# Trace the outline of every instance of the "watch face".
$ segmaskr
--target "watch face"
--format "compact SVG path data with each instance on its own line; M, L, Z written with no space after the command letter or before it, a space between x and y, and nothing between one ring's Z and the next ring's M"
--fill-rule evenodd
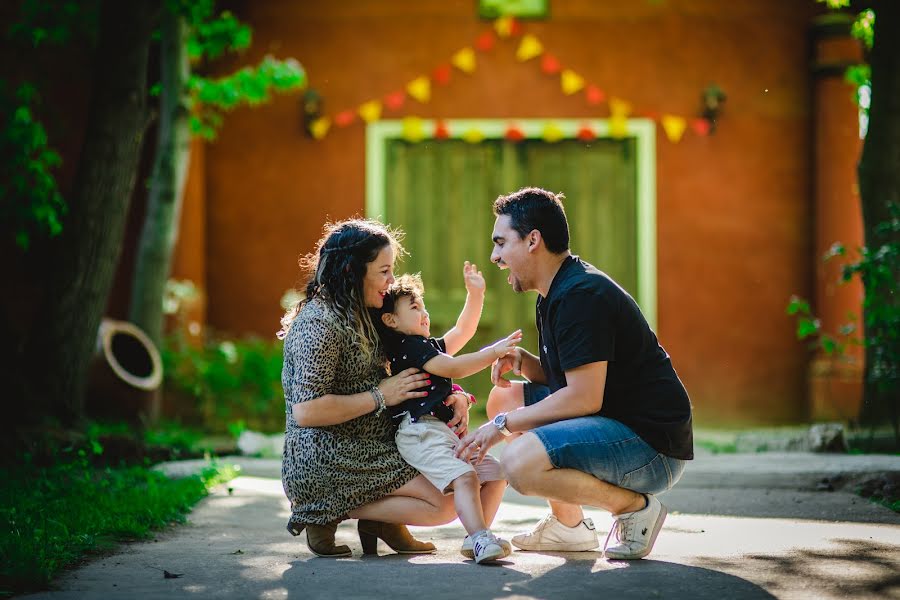
M494 424L498 429L502 429L506 427L506 414L498 414L493 420Z

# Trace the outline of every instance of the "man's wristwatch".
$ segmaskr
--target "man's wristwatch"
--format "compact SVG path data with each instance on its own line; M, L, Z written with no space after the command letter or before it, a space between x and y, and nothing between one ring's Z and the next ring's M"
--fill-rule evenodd
M513 433L507 428L507 413L500 413L496 415L492 421L495 427L505 436L509 436Z

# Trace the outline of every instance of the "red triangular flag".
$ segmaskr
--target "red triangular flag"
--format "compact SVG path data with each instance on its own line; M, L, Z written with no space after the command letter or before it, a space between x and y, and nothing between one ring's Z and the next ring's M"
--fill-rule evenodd
M560 72L562 68L561 64L556 57L548 53L544 53L541 62L541 69L545 74L552 75Z
M449 131L446 124L443 120L438 120L435 125L435 129L433 135L434 139L448 139L450 136Z
M396 91L385 95L384 100L384 104L386 108L393 110L397 110L403 106L405 102L405 93L402 91Z
M601 103L605 100L605 93L597 86L593 84L589 84L585 90L585 94L587 102L592 105L597 105Z
M521 129L514 125L510 125L507 129L504 137L508 140L514 142L519 142L525 138L525 134Z
M477 38L475 43L475 47L480 51L485 52L490 51L494 47L495 41L495 37L492 31L486 31Z
M577 131L576 137L580 140L585 142L589 142L595 140L597 136L595 131L588 125L584 125Z
M450 82L451 76L451 65L446 64L438 67L432 72L432 78L437 84L442 85L446 85Z
M335 125L342 127L348 126L353 123L356 118L356 113L352 110L345 110L335 115L334 120Z
M523 32L523 28L521 22L517 19L511 17L509 25L509 36L518 36Z
M710 125L709 121L703 118L696 118L691 121L691 127L697 134L701 136L705 136L709 135L710 129Z

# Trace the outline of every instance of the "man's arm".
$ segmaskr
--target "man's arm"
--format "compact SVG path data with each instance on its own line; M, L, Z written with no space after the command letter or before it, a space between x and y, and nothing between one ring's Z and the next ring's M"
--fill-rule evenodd
M464 279L467 292L466 300L463 308L454 327L449 330L443 337L446 347L446 354L453 356L458 352L469 342L476 332L483 308L486 285L483 276L476 266L466 261L464 265Z
M530 430L543 425L567 419L596 414L602 407L608 364L607 360L583 365L565 372L567 385L538 403L512 411L507 414L507 428L512 432L521 432Z

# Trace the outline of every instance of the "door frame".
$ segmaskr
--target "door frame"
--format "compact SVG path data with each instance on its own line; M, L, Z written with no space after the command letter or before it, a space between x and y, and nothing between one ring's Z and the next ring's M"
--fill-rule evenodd
M658 331L657 314L657 282L656 177L655 122L650 119L627 119L627 138L634 139L636 147L637 187L637 290L634 297L651 327ZM551 123L560 129L564 139L575 139L580 128L590 126L599 138L612 138L609 134L610 122L604 119L448 119L442 122L452 132L480 131L484 139L503 139L510 124L514 123L527 139L542 139L545 127ZM404 138L404 120L384 120L369 123L366 128L366 217L383 218L386 208L385 188L386 184L386 141ZM424 131L434 131L436 120L422 119L420 123Z

